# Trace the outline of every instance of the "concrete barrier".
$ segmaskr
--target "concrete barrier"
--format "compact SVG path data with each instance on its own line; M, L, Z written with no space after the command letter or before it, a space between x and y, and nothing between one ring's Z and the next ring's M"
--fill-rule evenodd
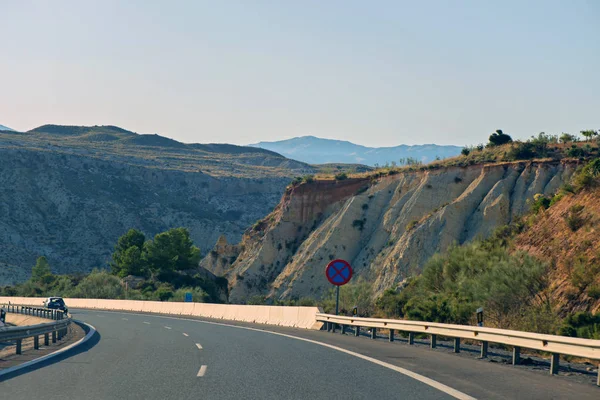
M320 329L323 323L316 321L316 314L322 312L318 307L294 307L272 306L237 305L202 303L169 302L128 300L94 299L65 298L65 302L69 308L93 309L102 310L127 311L174 315L193 316L233 321L238 321L310 329ZM15 304L41 306L45 298L9 297L0 297L0 304Z

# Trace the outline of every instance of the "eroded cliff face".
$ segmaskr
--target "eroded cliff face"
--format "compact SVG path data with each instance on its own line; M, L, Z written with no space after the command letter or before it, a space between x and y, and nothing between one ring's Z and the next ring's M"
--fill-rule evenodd
M287 190L276 209L244 235L241 253L230 267L220 267L230 281L230 302L246 301L252 295L264 295L279 298L320 297L331 287L324 275L324 266L334 258L346 259L352 264L356 277L372 281L377 292L393 287L407 277L420 271L426 261L435 253L444 250L454 242L461 244L479 237L485 238L498 226L506 224L529 209L528 201L537 193L552 194L570 178L576 167L575 163L555 162L516 162L510 163L407 172L374 180L360 179L306 183Z

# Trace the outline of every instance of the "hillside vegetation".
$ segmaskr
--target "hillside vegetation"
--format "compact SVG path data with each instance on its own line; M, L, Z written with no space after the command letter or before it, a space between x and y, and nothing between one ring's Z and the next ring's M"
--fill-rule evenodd
M227 283L225 279L216 277L198 266L201 251L192 243L188 230L184 228L174 228L158 234L153 239L147 240L142 232L132 229L118 239L112 256L111 273L105 270L94 270L88 274L54 274L46 257L39 257L31 271L31 278L23 283L12 286L0 287L0 295L9 296L43 297L54 296L77 298L124 299L139 300L183 301L186 293L191 293L195 302L227 302Z

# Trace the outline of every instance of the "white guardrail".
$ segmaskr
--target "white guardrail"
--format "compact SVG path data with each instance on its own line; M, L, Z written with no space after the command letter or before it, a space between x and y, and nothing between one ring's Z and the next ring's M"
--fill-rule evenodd
M472 326L424 322L418 321L366 318L340 316L318 313L316 317L317 321L325 323L327 331L334 332L339 324L342 334L350 327L354 327L354 336L359 336L361 328L371 328L371 337L375 340L377 329L389 329L389 340L394 341L395 331L409 333L408 341L410 345L414 344L414 334L426 334L430 336L430 347L435 348L437 344L437 336L454 338L454 352L460 352L460 339L467 339L481 342L481 357L487 357L488 342L513 346L513 365L519 364L521 348L531 349L551 353L551 363L550 374L557 374L559 365L559 355L567 355L596 360L600 360L600 340L585 339L500 329ZM600 386L600 367L596 384Z

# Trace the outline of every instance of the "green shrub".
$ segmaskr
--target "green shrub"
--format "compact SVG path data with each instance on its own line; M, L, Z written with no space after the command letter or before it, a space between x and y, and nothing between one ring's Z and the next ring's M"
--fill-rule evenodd
M574 232L581 228L585 223L585 218L581 216L581 212L585 207L581 205L575 205L569 208L568 213L564 218L566 222L568 227Z
M546 276L547 266L525 253L510 254L508 250L493 243L485 242L475 242L464 246L453 246L443 255L434 255L425 265L422 275L418 277L404 291L407 299L403 309L403 315L412 319L464 324L472 323L475 310L479 307L484 307L487 318L493 325L508 328L519 327L523 322L521 316L526 309L533 307L536 303L535 294L547 287Z
M362 231L364 229L364 225L365 221L363 220L357 219L353 221L352 224L353 227L359 229L359 231Z
M508 160L524 160L534 158L536 155L535 147L533 143L527 142L518 142L511 146L510 150L507 154Z
M573 180L578 189L588 188L595 185L600 177L600 158L596 158L587 164L580 170L576 173Z
M306 175L302 177L302 181L307 182L305 183L310 183L314 182L314 175Z
M532 211L536 214L538 214L540 210L544 210L548 208L549 207L551 203L551 199L550 199L545 196L541 194L537 194L534 196L534 200L531 207Z
M346 173L342 172L335 175L335 180L340 181L348 179L348 177Z
M594 315L589 312L577 312L567 317L564 321L563 325L560 329L559 334L563 336L567 336L592 339L600 339L600 312Z
M76 286L71 294L71 297L78 298L116 299L121 298L124 293L124 289L119 278L103 270L94 270L88 275Z
M184 302L186 293L192 293L192 301L202 303L209 301L209 296L202 288L198 287L183 287L174 291L172 297L169 298L168 301L179 302Z
M489 145L492 146L497 146L512 142L512 138L508 135L503 133L502 130L496 130L496 132L490 135L489 140Z
M419 221L417 220L412 220L412 221L408 223L406 227L406 231L409 231L416 227Z
M468 156L470 154L471 150L469 147L463 147L461 151L461 154L465 156Z
M588 287L587 291L587 295L591 298L595 300L596 300L600 299L600 285L592 285Z
M573 158L577 158L584 157L585 155L585 151L581 148L575 145L572 146L572 147L567 150L567 156Z

